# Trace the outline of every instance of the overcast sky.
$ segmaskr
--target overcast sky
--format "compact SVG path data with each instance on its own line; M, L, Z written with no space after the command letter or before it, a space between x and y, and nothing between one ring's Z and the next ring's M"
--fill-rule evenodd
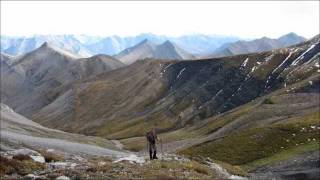
M36 2L1 1L1 35L8 35L56 34L80 34L106 36L109 35L116 35L125 36L148 32L161 35L176 36L195 33L229 35L233 35L245 38L255 38L265 36L275 38L289 32L295 32L309 38L319 33L319 1L309 1L305 2L301 1L284 1L280 2L274 1L256 2L258 1L236 2L229 1L225 2L212 1L192 2L191 1L183 2L179 1L175 2L166 1L154 2L148 2L144 1L138 2L104 2L100 1L92 2L87 1L73 2L52 1Z

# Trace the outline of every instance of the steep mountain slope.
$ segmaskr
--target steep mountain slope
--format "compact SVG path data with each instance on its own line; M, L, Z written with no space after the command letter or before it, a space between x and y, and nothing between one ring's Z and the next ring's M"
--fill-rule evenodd
M156 46L154 43L146 39L144 40L138 44L132 47L128 48L124 50L118 54L114 56L116 58L126 64L131 64L136 61L136 60L154 56L154 50Z
M15 109L19 113L21 113L27 117L44 106L50 103L64 91L63 87L78 80L92 76L124 66L124 64L114 58L107 56L99 55L83 59L77 59L77 57L70 53L55 47L45 42L41 47L27 54L6 60L6 58L1 59L1 63L5 63L8 65L1 68L1 96L3 97L2 102L6 103Z
M164 43L157 46L155 52L155 57L153 58L164 59L176 59L180 60L182 59L186 59L190 60L195 58L195 57L181 48L174 44L169 41L165 41Z
M157 45L146 39L140 43L135 46L132 47L124 50L114 57L120 60L126 64L131 64L136 61L140 59L150 58L161 59L168 59L166 60L175 59L179 60L186 59L194 59L194 56L186 52L169 41L167 41L159 45Z
M72 35L33 35L35 36L27 37L16 37L18 38L11 37L1 36L1 52L3 52L12 55L21 55L25 53L27 53L36 49L42 45L43 43L47 42L58 48L63 49L70 52L79 57L87 57L91 56L92 53L78 40Z
M124 64L120 61L110 56L101 54L99 54L88 58L86 58L78 59L80 65L82 70L84 71L83 78L94 76L101 73L110 71L124 66Z
M190 132L196 132L196 134L202 134L184 142L188 147L180 147L181 153L193 156L196 154L205 157L209 157L240 166L248 171L260 175L255 179L264 179L268 177L276 177L280 179L285 179L290 176L293 177L302 176L308 179L315 179L319 173L319 137L320 127L319 120L320 116L319 111L319 76L317 75L303 81L281 89L267 96L262 97L256 100L220 116L208 119L201 125L184 130Z
M0 58L1 62L1 68L0 66L1 70L2 71L6 69L8 69L9 65L9 62L12 57L4 53L1 53L0 56L1 54Z
M129 66L108 73L102 74L85 82L80 82L72 86L67 93L63 94L60 100L49 105L33 115L33 119L50 127L55 127L69 131L100 135L112 138L125 138L142 135L151 127L155 125L163 132L167 132L198 123L207 118L215 116L233 109L276 90L301 82L309 78L318 78L319 60L319 52L320 46L318 37L294 47L279 49L274 51L195 61L170 61L139 61ZM62 104L70 107L69 116L58 117L61 110ZM72 99L72 103L66 102L62 99ZM62 121L66 123L61 126Z
M209 57L220 57L233 55L251 53L267 51L274 49L286 47L296 44L300 43L306 40L304 37L299 36L294 33L290 33L280 37L277 39L272 39L265 37L258 39L250 41L238 41L233 43L229 43L222 46L216 50L215 50L213 54L209 55Z

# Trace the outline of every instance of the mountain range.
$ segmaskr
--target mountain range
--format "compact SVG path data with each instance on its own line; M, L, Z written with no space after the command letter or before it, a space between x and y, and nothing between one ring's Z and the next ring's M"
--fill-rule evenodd
M166 153L176 153L203 162L209 159L228 164L234 174L237 168L250 173L257 179L267 179L271 177L287 179L301 175L310 179L318 175L320 118L319 110L320 66L320 35L304 41L301 37L297 42L293 33L275 40L271 40L264 38L252 42L257 43L277 44L281 41L281 48L269 50L261 50L271 46L260 46L253 52L242 53L236 50L231 56L215 57L194 60L192 55L181 49L177 42L169 41L155 43L147 38L114 56L97 55L86 58L80 58L69 51L63 50L49 43L44 43L28 53L16 56L1 53L1 108L13 116L25 116L23 122L33 123L29 130L37 132L46 127L51 129L41 132L50 134L57 130L70 133L62 137L74 136L77 142L81 134L87 137L96 136L108 139L116 139L127 151L144 153L145 149L145 133L155 127L162 141L161 149ZM21 119L16 126L12 119L7 118L6 123L21 129ZM83 35L81 42L99 42ZM251 42L244 42L246 47L251 46ZM17 133L13 127L9 130ZM107 139L103 143L110 143Z
M217 49L211 54L210 53L209 57L219 57L243 54L261 52L265 51L269 51L273 49L276 49L290 46L296 44L300 43L306 40L305 38L294 33L290 33L280 37L277 39L273 39L266 37L249 41L245 41L241 40L236 42L227 43L223 45Z
M259 39L247 41L242 40L236 37L212 35L211 36L199 34L181 36L179 37L172 37L145 33L136 36L128 37L112 36L106 37L102 37L82 35L36 35L28 37L17 37L1 36L1 52L11 55L20 55L31 51L37 48L45 42L47 42L59 48L63 49L72 53L79 57L88 57L97 54L105 54L115 56L119 55L119 53L123 53L126 49L131 48L140 44L147 39L150 42L158 45L168 41L189 54L192 54L198 57L219 57L247 53L260 52L285 47L302 42L306 39L294 33L291 33L284 35L277 39L273 39L265 37Z
M72 112L69 112L70 116L55 118L49 121L47 125L59 123L58 121L73 122L69 125L64 123L64 130L76 129L80 132L89 132L94 129L95 133L102 132L107 133L109 137L123 138L141 134L140 128L127 134L128 129L124 127L113 128L111 132L100 130L104 127L99 123L94 121L91 116L94 115L96 120L109 127L110 123L135 122L133 127L143 125L144 118L149 119L147 124L158 121L169 121L163 129L180 127L178 123L186 124L213 116L230 110L243 104L247 103L256 98L267 94L280 88L294 84L317 75L317 56L319 44L309 43L301 46L255 54L241 55L219 59L191 61L151 61L145 60L117 70L100 74L82 83L68 88L54 96L48 104L44 104L32 113L27 113L22 109L17 109L19 113L30 115L37 121L45 120L52 114L58 115L59 108L51 107L66 107L66 104L57 105L56 103L67 103L67 106L71 106ZM24 93L19 92L9 100L11 107L22 106L21 102L12 106L14 99L20 99L17 94L23 97ZM59 101L59 94L64 99L74 99L69 102ZM67 83L70 78L67 73L64 78ZM178 121L177 117L181 112L182 119ZM90 118L90 124L84 124L79 122L88 122ZM73 124L80 124L80 130ZM303 72L308 68L308 73ZM98 123L98 128L94 126ZM33 104L38 101L34 100Z
M63 49L72 53L80 57L87 57L91 55L91 51L87 49L84 44L79 41L75 36L71 35L34 35L36 36L26 37L15 37L1 36L1 52L12 55L21 55L28 52L32 51L37 48L41 46L43 43L48 42L58 48Z
M59 48L64 49L83 57L87 57L96 54L102 54L115 55L128 48L136 45L146 39L151 41L156 44L161 44L168 40L176 44L192 54L201 54L212 51L216 48L225 43L239 40L239 38L230 36L208 35L196 34L177 37L172 37L146 33L135 36L124 37L116 36L102 37L82 35L36 35L28 37L17 37L1 36L1 52L13 55L23 54L35 49L45 42L47 42Z

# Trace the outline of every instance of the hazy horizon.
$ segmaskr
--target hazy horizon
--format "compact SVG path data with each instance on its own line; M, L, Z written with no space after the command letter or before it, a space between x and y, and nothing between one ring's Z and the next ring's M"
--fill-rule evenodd
M40 34L20 35L17 36L13 35L0 34L0 36L2 36L12 38L31 38L37 36L73 36L71 35L78 36L85 36L97 38L116 37L124 38L131 37L136 37L142 35L150 35L161 36L171 38L177 38L185 36L194 36L201 35L199 36L217 37L221 36L222 37L229 37L238 38L244 40L250 40L259 39L265 37L269 38L276 39L282 36L292 33L294 33L302 37L302 35L295 32L289 32L281 35L277 37L273 37L263 36L253 38L243 37L235 35L214 34L192 33L179 35L173 36L162 34L157 34L149 32L143 32L133 35L119 35L115 34L111 35L104 35L106 36L101 35L81 34ZM311 38L319 34L319 33L309 37ZM308 37L303 36L303 37L307 38L308 40Z
M252 2L235 2L229 1L225 2L217 1L210 2L206 1L196 2L189 1L185 2L178 1L150 2L143 1L129 2L122 1L118 2L113 1L105 2L97 1L93 2L81 1L77 2L73 1L66 2L58 1L35 2L1 1L1 36L8 36L56 35L66 35L111 36L116 35L121 37L134 36L147 33L172 37L197 34L231 36L247 39L251 39L264 37L277 38L285 34L292 32L307 38L311 38L319 33L319 1L297 1L291 2L287 1L273 2L275 1Z

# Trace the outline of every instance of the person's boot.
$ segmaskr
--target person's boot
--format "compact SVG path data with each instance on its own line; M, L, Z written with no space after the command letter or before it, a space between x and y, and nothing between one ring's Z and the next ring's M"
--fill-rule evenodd
M156 151L154 151L153 158L154 159L158 159L156 155Z
M152 151L149 151L150 160L154 159L153 158L152 153Z

